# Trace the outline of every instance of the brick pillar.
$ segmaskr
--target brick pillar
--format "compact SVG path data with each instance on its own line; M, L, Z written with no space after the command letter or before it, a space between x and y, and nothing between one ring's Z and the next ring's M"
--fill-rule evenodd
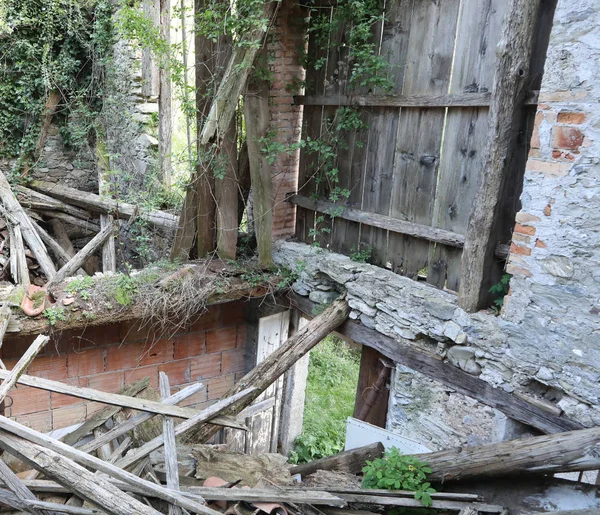
M293 95L303 93L296 87L305 80L305 72L300 63L300 57L304 44L304 20L306 13L298 4L290 2L282 2L274 29L269 37L268 48L272 81L270 90L271 122L272 129L276 132L275 140L285 145L297 143L301 138L302 106L293 106ZM283 153L279 155L272 168L274 205L273 214L273 239L285 238L293 235L295 224L295 206L284 201L287 192L296 191L298 180L299 150L291 154Z

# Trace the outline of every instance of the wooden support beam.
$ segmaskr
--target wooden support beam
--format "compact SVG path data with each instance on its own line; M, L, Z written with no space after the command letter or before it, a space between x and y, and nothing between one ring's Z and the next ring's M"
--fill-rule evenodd
M32 189L38 191L97 213L118 215L119 218L128 219L132 216L138 215L143 219L153 225L167 229L173 229L177 227L178 217L169 213L158 210L138 210L137 206L112 199L104 199L97 195L92 193L80 191L70 187L42 181L32 181L30 185Z
M20 424L0 415L0 427L3 431L0 440L0 447L12 453L26 457L28 463L65 486L70 487L63 475L66 471L73 479L73 471L78 470L74 477L79 477L74 493L97 505L100 500L93 492L102 485L106 490L113 489L122 494L119 490L99 476L91 473L79 465L92 468L140 489L146 495L162 499L167 502L176 504L192 512L209 515L215 515L219 513L200 504L198 500L202 501L200 497L195 500L191 500L180 493L142 479L112 464L76 449L48 436ZM139 511L139 507L125 507L130 511L122 511L124 499L111 499L112 505L100 504L111 513L129 515L133 513L155 514L159 513L136 501L137 505L143 506L144 510ZM129 498L131 503L134 498Z
M427 480L438 481L463 480L526 474L551 474L574 471L597 470L600 466L600 427L514 440L495 444L470 447L460 447L454 449L417 455L420 460L428 464L432 468L432 472Z
M384 215L367 212L322 200L315 200L296 194L289 194L286 200L301 207L346 220L357 222L373 227L377 227L397 233L411 236L461 249L464 245L465 237L461 234L421 224L401 220ZM506 259L509 251L505 245L496 245L495 256L501 259Z
M98 188L101 196L110 195L109 187L110 183L110 166L109 157L107 152L105 139L101 136L97 136L96 145L96 152L98 175ZM104 273L109 272L116 272L116 250L114 238L109 238L102 244L102 270ZM114 220L113 216L109 214L100 214L100 226L102 229L109 225L113 226Z
M382 456L384 452L384 447L382 443L378 442L373 444L339 453L332 456L293 466L289 469L291 474L300 474L304 477L314 473L319 470L332 470L346 472L352 474L357 474L361 472L367 460L371 461Z
M490 283L489 272L493 269L498 219L500 211L502 191L510 169L512 145L518 134L520 112L523 107L529 76L530 65L536 24L538 20L541 0L508 0L498 47L496 51L496 67L492 89L489 116L488 148L481 182L477 192L467 229L461 263L459 303L464 310L472 312L484 306L489 294Z
M23 238L35 256L43 273L49 280L53 278L56 272L56 269L48 254L47 250L33 226L29 217L25 212L13 193L10 185L4 174L0 171L0 202L6 211L20 228Z
M74 274L87 260L91 256L101 247L108 238L112 237L114 227L112 224L106 226L89 242L63 266L47 284L46 288L49 292L58 284L63 281L68 277Z
M21 357L10 372L7 373L0 387L0 404L12 388L37 355L50 339L49 336L43 335L38 335L37 337L27 350Z
M231 396L240 392L249 387L255 388L254 393L243 400L233 405L222 414L235 416L245 408L251 405L253 401L301 358L305 355L323 339L347 319L350 309L347 302L343 299L337 299L308 324L297 332L281 345L230 389L227 395ZM204 442L216 432L214 427L204 424L189 434L185 439L189 442Z
M294 96L294 105L322 106L346 106L369 107L404 107L415 108L438 107L488 107L491 103L491 93L461 93L459 94L433 95L412 95L408 96L400 95L332 95ZM537 105L539 91L529 91L525 100L525 105Z
M250 120L253 122L246 124L246 138L253 197L252 211L258 249L260 265L267 267L272 265L272 257L273 201L271 167L263 151L262 141L267 135L270 125L269 88L269 82L254 77L249 87L248 93L244 97L244 115L246 120ZM266 49L261 51L266 63Z
M176 442L174 428L174 420L170 417L163 417L164 457L165 455L166 483L168 487L174 490L180 490L179 483L179 477ZM159 384L160 394L163 401L171 396L168 376L162 370L159 374ZM183 515L183 511L180 507L171 504L169 507L169 515Z
M495 408L512 418L546 433L556 433L581 429L582 425L566 418L557 416L509 393L463 371L456 367L409 344L405 344L384 335L359 323L348 321L336 329L340 334L360 344L374 348L389 359L406 366L451 387L460 393L478 400L484 404ZM315 304L305 298L295 295L293 304L310 317Z
M15 186L18 201L23 207L39 211L61 212L79 220L88 220L92 217L89 212L56 199L44 194L22 186Z
M23 239L21 229L19 225L14 223L8 215L4 211L3 214L6 218L9 235L10 257L10 262L11 274L15 283L23 287L26 292L30 284L29 270L27 264Z

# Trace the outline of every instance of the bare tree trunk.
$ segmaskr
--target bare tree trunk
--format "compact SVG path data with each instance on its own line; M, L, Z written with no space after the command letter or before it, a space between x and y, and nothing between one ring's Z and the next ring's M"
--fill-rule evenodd
M159 72L160 89L159 98L159 164L160 176L165 187L170 187L172 179L171 174L172 165L171 161L172 145L172 89L170 71L168 68L168 63L164 63ZM170 0L160 0L160 32L167 44L170 44L170 27L171 23L170 8Z

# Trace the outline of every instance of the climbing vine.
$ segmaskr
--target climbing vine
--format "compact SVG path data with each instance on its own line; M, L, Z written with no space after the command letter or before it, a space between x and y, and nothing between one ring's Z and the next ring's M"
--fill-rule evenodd
M111 9L110 0L94 0L86 3L73 0L51 0L42 2L35 0L3 0L0 7L0 158L17 158L16 173L33 159L41 129L46 103L51 92L58 92L59 100L55 116L60 120L61 134L66 145L75 150L85 145L93 130L102 101L102 65L110 56L112 46Z

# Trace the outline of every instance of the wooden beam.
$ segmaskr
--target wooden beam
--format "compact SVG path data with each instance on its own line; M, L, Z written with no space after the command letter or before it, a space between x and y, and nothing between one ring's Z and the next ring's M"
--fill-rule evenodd
M492 385L475 376L471 375L452 365L409 344L405 344L384 335L359 323L348 321L336 329L340 334L358 343L376 349L389 359L408 367L453 388L458 392L478 400L484 404L495 408L512 418L546 433L555 433L580 429L582 425L566 418L557 416L514 395ZM293 304L310 317L315 304L299 295L293 295Z
M600 427L514 440L493 444L470 447L461 447L432 453L420 454L418 458L432 468L432 472L427 480L436 481L479 479L512 475L517 476L524 474L551 474L574 471L597 470L600 466Z
M173 229L177 227L178 217L169 213L158 210L138 210L136 206L113 199L103 198L95 194L78 190L70 187L42 181L32 181L30 185L32 189L84 208L97 213L118 215L119 218L126 219L138 215L143 219L155 226L167 229Z
M225 415L235 416L246 407L250 406L255 399L323 339L347 319L350 309L347 302L343 299L337 299L309 323L289 338L230 389L227 395L232 396L249 387L255 387L253 395L248 396L241 402L237 403L224 412ZM203 443L215 433L216 429L204 423L186 437L187 442Z
M322 106L346 106L369 107L411 107L415 108L438 107L489 107L491 102L491 93L462 93L460 94L432 95L412 95L408 96L400 95L332 95L294 96L294 105ZM525 105L537 105L539 91L529 91L525 101Z
M49 280L53 278L56 272L56 269L48 254L47 250L33 226L29 217L25 212L13 193L10 185L4 174L0 170L0 202L6 211L20 228L23 238L35 256L43 273Z
M39 211L62 212L80 220L88 220L92 217L89 212L66 203L44 194L22 186L16 186L15 190L17 194L17 199L23 207Z
M165 456L166 481L167 487L176 490L180 490L179 483L179 476L177 455L177 451L174 428L174 420L170 417L163 417L164 456ZM170 387L168 377L162 370L159 374L159 384L160 394L163 401L170 397ZM169 504L169 515L183 515L183 511L179 506Z
M164 63L159 67L158 130L158 150L159 176L165 187L169 188L171 186L172 164L171 154L172 148L173 112L172 97L172 84L169 68ZM160 35L167 45L171 44L171 0L159 0L160 12L160 23L159 27Z
M74 246L72 244L71 239L62 220L52 216L50 223L54 235L59 246L66 252L69 257L65 262L60 265L62 268L76 253ZM99 270L98 259L93 255L87 259L82 268L88 275L92 276ZM98 231L93 234L95 236L101 229L97 225ZM69 217L69 215L65 215L64 216Z
M30 284L29 270L27 264L23 239L21 228L7 213L1 210L1 212L6 219L9 236L10 258L10 264L11 274L15 283L21 285L26 292Z
M11 491L17 497L27 506L31 500L37 500L36 496L27 488L10 468L3 460L0 460L0 478ZM51 512L44 510L40 510L33 508L29 512L35 515L52 515Z
M63 463L68 460L68 473L76 467L81 475L74 493L85 497L92 502L97 503L95 497L90 496L89 492L107 482L100 477L89 472L79 465L92 468L140 489L146 495L160 498L170 503L174 503L193 512L209 515L215 515L219 513L183 496L180 492L176 492L160 485L148 482L112 464L76 449L48 436L20 424L0 415L0 426L3 431L0 440L0 446L12 453L16 450L18 454L22 455L26 445L29 450L27 456L35 456L34 460L28 459L27 461L38 470L64 484L56 475L61 472ZM143 505L145 509L141 511L136 511L140 508L128 508L130 511L118 511L119 514L128 515L132 513L141 513L156 514L155 510ZM121 501L114 499L115 505L108 510L111 514ZM41 457L40 461L34 461L37 456ZM51 464L55 463L59 471ZM81 479L88 478L87 482ZM86 492L85 488L91 489ZM102 507L107 508L103 503Z
M87 260L91 256L103 245L106 240L112 236L114 228L113 224L106 226L61 268L47 284L46 288L49 292L58 284L75 273Z
M300 474L304 477L314 473L319 470L330 470L346 472L352 474L357 474L361 472L367 460L371 461L382 456L384 452L384 447L382 443L378 442L366 446L342 452L331 456L305 463L293 466L289 469L291 474Z
M509 173L513 144L518 134L520 112L523 108L529 74L536 23L538 19L541 0L508 0L496 55L497 59L489 115L489 126L487 155L481 180L468 224L462 257L459 296L459 304L465 311L472 312L484 306L489 293L490 283L489 277L494 265L495 239L503 187Z
M96 152L98 175L98 189L101 196L110 196L109 185L110 187L110 163L107 151L105 139L98 135L96 142ZM109 238L102 244L102 270L104 273L109 272L116 272L116 250L114 238ZM113 226L114 220L113 216L109 214L100 214L100 226L102 229L109 225Z
M12 388L37 355L50 339L49 336L43 335L39 335L20 358L11 371L7 373L0 388L0 404Z
M408 235L461 249L464 245L465 237L460 234L429 226L401 220L384 215L367 212L322 200L315 200L296 194L289 194L286 200L301 207L347 220L352 221L402 234ZM497 245L495 249L496 256L505 260L509 253L505 245Z
M255 77L251 82L248 93L244 97L244 115L246 120L253 120L246 125L246 138L253 197L252 210L260 264L267 267L272 265L273 196L272 187L271 167L263 151L263 145L261 141L266 137L270 126L269 83ZM266 49L261 52L267 62Z
M353 417L357 419L378 427L385 428L388 410L389 390L387 385L393 365L378 351L368 346L362 346L359 373L355 401Z

